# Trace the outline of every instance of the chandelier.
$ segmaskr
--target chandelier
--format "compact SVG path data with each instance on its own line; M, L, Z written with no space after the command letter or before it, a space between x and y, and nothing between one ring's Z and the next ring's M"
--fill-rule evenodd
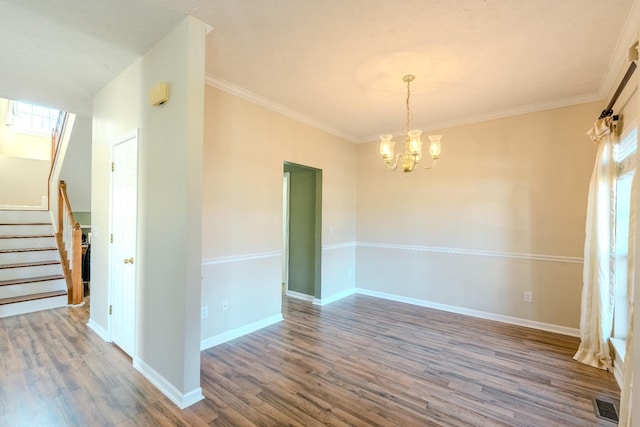
M410 129L412 114L410 108L410 84L416 77L411 74L403 76L403 81L407 83L406 112L406 123L405 132L406 132L404 153L398 153L394 160L394 149L395 141L392 140L393 136L389 134L380 135L380 153L387 168L395 171L400 163L403 172L411 172L417 167L421 160L422 156L422 144L421 137L422 131L418 129ZM430 169L434 167L439 157L441 151L441 147L440 143L441 135L433 135L429 137L430 142L429 151L432 161L431 166L423 166L424 169Z

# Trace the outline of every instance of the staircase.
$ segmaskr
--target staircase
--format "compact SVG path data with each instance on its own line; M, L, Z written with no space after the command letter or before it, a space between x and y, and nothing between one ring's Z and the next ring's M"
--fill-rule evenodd
M0 210L0 317L4 317L64 306L68 303L66 282L64 277L49 211L30 211Z

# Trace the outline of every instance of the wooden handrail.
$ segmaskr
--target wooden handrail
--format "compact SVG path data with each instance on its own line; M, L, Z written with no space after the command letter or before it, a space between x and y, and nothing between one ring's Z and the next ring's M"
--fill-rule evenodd
M84 296L84 285L82 279L82 233L80 224L75 220L67 194L65 181L60 181L59 185L58 214L58 231L56 235L59 249L61 255L63 268L67 284L69 304L78 304L82 303Z

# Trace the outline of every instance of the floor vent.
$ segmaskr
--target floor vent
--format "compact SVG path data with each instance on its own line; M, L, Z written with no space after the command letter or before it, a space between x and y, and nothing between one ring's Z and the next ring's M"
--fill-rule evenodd
M595 398L593 400L595 413L597 417L606 420L618 423L619 419L617 408L614 403L599 399Z

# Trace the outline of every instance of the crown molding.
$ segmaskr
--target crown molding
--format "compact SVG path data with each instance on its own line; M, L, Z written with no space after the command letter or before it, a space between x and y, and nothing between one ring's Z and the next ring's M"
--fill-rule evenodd
M526 114L565 107L602 100L605 97L599 93L590 93L592 94L582 95L520 106L487 113L461 117L437 122L432 122L426 127L422 127L424 133L426 132L450 128L516 116ZM368 142L373 142L379 139L379 135L373 135L359 142L363 143ZM394 134L395 138L401 134Z
M602 99L606 98L615 91L618 83L617 79L628 67L629 63L627 56L628 50L635 41L638 40L638 34L637 25L640 20L640 0L634 0L631 9L609 59L607 68L602 78L599 93Z
M205 74L205 83L222 91L238 97L299 122L324 132L353 143L361 142L359 139L352 135L347 134L333 127L298 112L268 99L261 96L242 87L225 80L209 74Z

